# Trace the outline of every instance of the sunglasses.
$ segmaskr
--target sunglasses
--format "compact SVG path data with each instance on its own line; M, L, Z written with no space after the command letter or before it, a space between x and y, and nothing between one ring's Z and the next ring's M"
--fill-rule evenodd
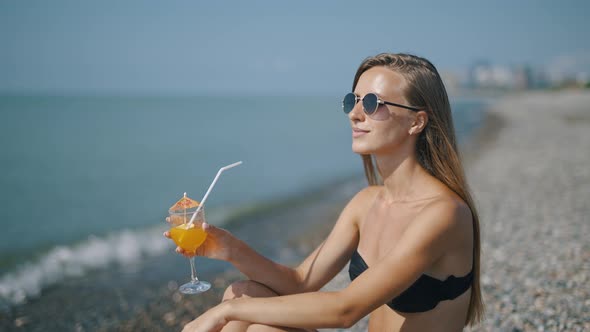
M342 106L343 110L346 114L350 113L358 101L361 100L364 112L368 115L374 114L380 105L390 105L399 107L407 109L414 111L418 111L422 110L416 107L398 104L381 100L376 94L372 93L368 93L362 98L358 97L353 93L347 93L342 102Z

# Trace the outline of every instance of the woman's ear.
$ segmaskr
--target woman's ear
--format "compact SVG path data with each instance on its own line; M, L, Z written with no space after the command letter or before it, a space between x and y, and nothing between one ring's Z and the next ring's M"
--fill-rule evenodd
M423 111L419 111L415 113L415 116L409 131L410 135L419 134L423 131L426 126L428 122L428 116L427 112Z

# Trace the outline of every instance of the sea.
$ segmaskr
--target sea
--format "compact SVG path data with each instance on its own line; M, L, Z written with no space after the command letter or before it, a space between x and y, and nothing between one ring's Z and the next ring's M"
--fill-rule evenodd
M207 221L222 227L236 221L248 222L239 215L256 213L265 214L295 202L308 195L363 176L361 158L351 152L351 130L338 96L197 96L193 97L81 96L39 96L11 95L0 98L0 313L43 297L44 291L74 281L84 283L85 278L111 267L147 264L153 256L174 255L172 242L162 237L168 208L185 193L197 200L201 199L220 167L239 161L244 163L222 174L206 203ZM467 141L483 122L487 102L481 98L451 98L454 120L460 143Z

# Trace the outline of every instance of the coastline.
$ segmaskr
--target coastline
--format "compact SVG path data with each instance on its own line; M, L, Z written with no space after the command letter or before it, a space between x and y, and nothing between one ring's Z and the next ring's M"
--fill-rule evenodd
M585 205L590 195L586 189L590 183L587 152L590 148L590 92L530 92L500 97L488 110L482 125L468 143L461 146L465 169L480 213L482 233L482 287L486 309L486 320L476 327L466 331L491 331L502 330L538 331L540 327L559 330L578 331L590 329L590 323L583 310L589 306L590 292L582 286L590 280L590 248L582 236L589 233L588 216L590 212ZM219 301L224 289L233 281L243 277L239 272L223 263L200 268L211 262L197 261L197 271L212 271L198 276L213 282L212 290L197 297L182 296L176 291L178 284L186 280L189 265L183 257L168 256L151 259L137 270L122 271L104 271L93 277L93 282L106 284L97 295L85 280L74 281L58 290L48 289L42 300L33 301L16 309L10 314L0 313L0 330L13 331L72 330L125 331L147 330L154 331L180 330L185 323ZM359 178L337 188L337 193L323 192L302 209L298 206L287 206L280 211L246 223L228 225L237 236L254 245L256 249L286 264L295 264L321 242L330 230L341 209L358 187L364 186L364 179ZM341 289L349 284L346 268L322 289L327 290ZM350 329L341 331L366 331L366 317ZM275 241L262 242L254 238L262 233ZM64 305L48 307L47 303L60 303ZM99 314L92 305L102 305ZM117 277L117 285L107 285ZM142 284L133 289L138 279Z
M172 252L172 246L169 253L153 257L147 257L138 265L114 266L77 278L70 278L67 283L58 284L43 290L42 296L28 300L5 311L0 311L0 331L44 331L48 330L63 331L160 331L179 330L192 319L219 302L226 287L234 281L245 278L228 263L204 259L196 259L198 278L212 282L212 290L196 296L186 296L179 293L177 289L189 276L189 264L185 258ZM351 175L350 177L338 179L325 186L310 189L302 194L280 198L254 210L243 211L239 216L231 217L223 227L228 229L238 237L266 256L287 265L297 264L316 246L327 236L335 219L346 203L364 184L362 177Z

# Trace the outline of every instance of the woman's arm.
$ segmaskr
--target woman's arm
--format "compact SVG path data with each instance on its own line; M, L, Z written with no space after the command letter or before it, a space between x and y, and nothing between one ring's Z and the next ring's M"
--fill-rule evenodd
M318 290L336 275L345 266L358 243L358 216L363 213L362 209L366 209L367 203L374 198L376 188L367 188L359 193L349 202L340 215L333 229L325 241L317 248L296 268L291 268L275 262L259 254L246 244L239 240L235 242L235 247L229 260L233 265L250 279L265 285L281 295L293 294Z
M206 328L222 325L229 321L234 320L270 325L302 328L349 327L361 318L398 295L407 288L426 270L447 251L463 241L464 232L460 229L469 225L472 216L464 205L446 201L433 203L422 211L406 230L398 244L382 259L368 269L351 283L346 289L338 292L315 292L267 298L238 299L225 302L209 311L185 327L189 331L210 331Z

